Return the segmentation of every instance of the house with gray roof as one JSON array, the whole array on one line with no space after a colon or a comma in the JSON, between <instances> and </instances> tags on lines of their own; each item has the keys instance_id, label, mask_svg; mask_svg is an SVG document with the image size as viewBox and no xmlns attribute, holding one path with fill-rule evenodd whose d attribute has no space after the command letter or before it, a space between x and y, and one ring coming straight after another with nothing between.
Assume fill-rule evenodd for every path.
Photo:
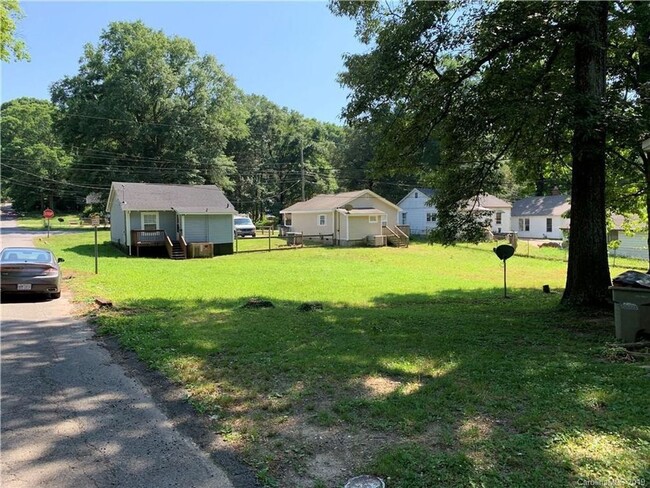
<instances>
[{"instance_id":1,"label":"house with gray roof","mask_svg":"<svg viewBox=\"0 0 650 488\"><path fill-rule=\"evenodd\" d=\"M127 250L131 254L139 255L142 250L167 254L170 258L205 257L214 255L231 254L233 250L235 208L216 185L186 185L112 182L106 207L111 219L111 241Z\"/></svg>"},{"instance_id":2,"label":"house with gray roof","mask_svg":"<svg viewBox=\"0 0 650 488\"><path fill-rule=\"evenodd\" d=\"M302 233L305 239L331 239L335 245L347 246L362 244L381 245L388 243L399 245L407 244L409 238L398 228L397 219L401 208L370 190L360 190L335 194L321 194L303 202L298 202L280 211L285 231Z\"/></svg>"},{"instance_id":3,"label":"house with gray roof","mask_svg":"<svg viewBox=\"0 0 650 488\"><path fill-rule=\"evenodd\" d=\"M512 224L513 230L518 232L520 238L563 239L563 230L569 229L570 221L567 214L570 209L570 199L568 195L563 195L554 189L554 194L546 196L534 196L515 201L512 205Z\"/></svg>"},{"instance_id":4,"label":"house with gray roof","mask_svg":"<svg viewBox=\"0 0 650 488\"><path fill-rule=\"evenodd\" d=\"M428 188L414 188L397 204L401 209L399 220L401 225L409 225L411 234L424 235L437 227L436 220L436 207L430 202L435 190ZM467 203L467 209L471 211L478 211L486 213L493 233L505 233L510 232L510 220L511 204L493 195L483 194Z\"/></svg>"}]
</instances>

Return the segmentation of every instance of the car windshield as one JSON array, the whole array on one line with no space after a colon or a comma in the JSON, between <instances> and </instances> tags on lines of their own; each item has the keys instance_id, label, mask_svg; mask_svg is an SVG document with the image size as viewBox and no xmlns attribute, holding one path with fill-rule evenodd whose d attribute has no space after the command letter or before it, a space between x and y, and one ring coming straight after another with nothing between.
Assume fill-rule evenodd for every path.
<instances>
[{"instance_id":1,"label":"car windshield","mask_svg":"<svg viewBox=\"0 0 650 488\"><path fill-rule=\"evenodd\" d=\"M51 260L51 255L48 251L37 249L17 249L7 249L2 252L1 258L2 262L24 262L45 263L49 263Z\"/></svg>"},{"instance_id":2,"label":"car windshield","mask_svg":"<svg viewBox=\"0 0 650 488\"><path fill-rule=\"evenodd\" d=\"M236 226L237 225L251 225L253 224L250 218L235 218L234 222Z\"/></svg>"}]
</instances>

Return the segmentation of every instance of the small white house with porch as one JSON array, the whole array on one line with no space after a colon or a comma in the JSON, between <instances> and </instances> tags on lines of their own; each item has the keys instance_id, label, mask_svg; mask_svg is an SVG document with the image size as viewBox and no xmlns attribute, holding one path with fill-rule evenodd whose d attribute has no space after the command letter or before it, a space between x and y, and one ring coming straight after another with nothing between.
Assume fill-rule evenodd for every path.
<instances>
[{"instance_id":1,"label":"small white house with porch","mask_svg":"<svg viewBox=\"0 0 650 488\"><path fill-rule=\"evenodd\" d=\"M298 202L280 211L284 228L288 232L297 232L302 234L304 239L319 240L331 239L334 245L348 246L364 244L375 245L383 245L390 243L401 245L408 243L408 236L398 226L397 220L400 210L398 206L370 190L362 190L333 194L321 194L303 202Z\"/></svg>"},{"instance_id":2,"label":"small white house with porch","mask_svg":"<svg viewBox=\"0 0 650 488\"><path fill-rule=\"evenodd\" d=\"M436 220L437 212L435 206L431 205L430 201L434 194L435 190L428 188L414 188L397 204L401 209L399 220L401 225L409 225L411 234L424 235L437 227ZM490 226L493 233L506 233L511 231L511 204L493 195L483 194L467 203L467 209L484 213L489 213Z\"/></svg>"}]
</instances>

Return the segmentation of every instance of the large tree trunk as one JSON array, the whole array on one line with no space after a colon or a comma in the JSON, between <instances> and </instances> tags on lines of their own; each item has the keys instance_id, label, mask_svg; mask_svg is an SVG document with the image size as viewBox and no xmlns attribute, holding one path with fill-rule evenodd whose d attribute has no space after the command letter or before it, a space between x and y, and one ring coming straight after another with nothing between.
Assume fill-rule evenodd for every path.
<instances>
[{"instance_id":1,"label":"large tree trunk","mask_svg":"<svg viewBox=\"0 0 650 488\"><path fill-rule=\"evenodd\" d=\"M605 120L603 108L605 89L608 2L597 2L581 1L577 7L574 81L576 92L574 131L572 142L572 177L570 241L567 280L562 302L575 306L603 306L609 302L608 287L611 283L607 255L605 198L605 168L606 146Z\"/></svg>"},{"instance_id":2,"label":"large tree trunk","mask_svg":"<svg viewBox=\"0 0 650 488\"><path fill-rule=\"evenodd\" d=\"M635 19L634 23L637 33L636 37L638 41L639 71L638 70L639 86L638 91L642 101L642 117L647 131L650 131L650 5L646 2L633 3L633 10ZM642 151L641 157L642 157L645 179L646 205L646 212L650 219L650 154L647 154ZM648 256L650 264L650 232L648 232ZM640 134L641 137L649 137L650 133L646 132L645 134Z\"/></svg>"}]
</instances>

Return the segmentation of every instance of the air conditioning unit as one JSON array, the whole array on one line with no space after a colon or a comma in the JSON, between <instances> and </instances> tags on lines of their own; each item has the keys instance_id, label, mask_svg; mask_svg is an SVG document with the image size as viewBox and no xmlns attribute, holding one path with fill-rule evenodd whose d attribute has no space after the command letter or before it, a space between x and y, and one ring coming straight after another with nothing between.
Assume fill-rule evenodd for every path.
<instances>
[{"instance_id":1,"label":"air conditioning unit","mask_svg":"<svg viewBox=\"0 0 650 488\"><path fill-rule=\"evenodd\" d=\"M189 249L189 258L209 258L213 257L213 243L191 243L188 245Z\"/></svg>"},{"instance_id":2,"label":"air conditioning unit","mask_svg":"<svg viewBox=\"0 0 650 488\"><path fill-rule=\"evenodd\" d=\"M381 235L368 235L367 238L368 245L372 247L379 247L386 246L387 242L387 236Z\"/></svg>"}]
</instances>

